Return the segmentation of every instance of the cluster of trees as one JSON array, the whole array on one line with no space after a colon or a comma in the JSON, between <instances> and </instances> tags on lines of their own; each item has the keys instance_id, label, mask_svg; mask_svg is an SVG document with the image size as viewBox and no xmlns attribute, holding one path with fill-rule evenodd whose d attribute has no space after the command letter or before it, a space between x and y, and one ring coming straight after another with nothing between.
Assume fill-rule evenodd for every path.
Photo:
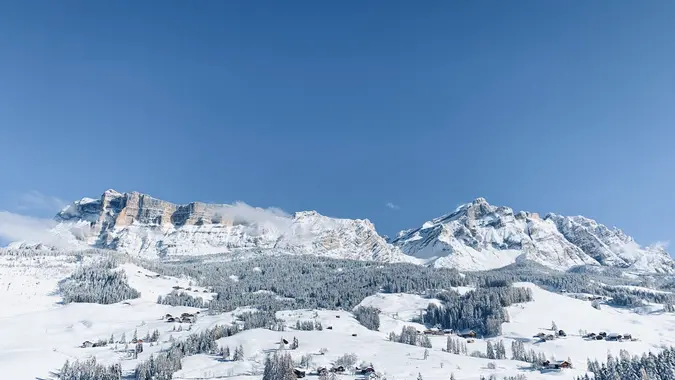
<instances>
[{"instance_id":1,"label":"cluster of trees","mask_svg":"<svg viewBox=\"0 0 675 380\"><path fill-rule=\"evenodd\" d=\"M428 325L438 325L446 329L471 329L484 336L496 336L501 334L501 324L509 320L507 311L504 307L517 303L532 301L532 291L527 288L518 288L510 287L494 287L480 288L462 295L453 291L443 291L436 296L442 301L441 305L430 303L423 316L423 322Z\"/></svg>"},{"instance_id":2,"label":"cluster of trees","mask_svg":"<svg viewBox=\"0 0 675 380\"><path fill-rule=\"evenodd\" d=\"M122 271L118 271L112 270L117 266L117 262L112 259L107 259L98 263L79 267L71 276L59 282L58 286L64 302L110 304L119 302L124 300L133 299L140 297L140 292L130 287L127 280L126 274Z\"/></svg>"},{"instance_id":3,"label":"cluster of trees","mask_svg":"<svg viewBox=\"0 0 675 380\"><path fill-rule=\"evenodd\" d=\"M200 297L195 297L187 293L183 292L178 292L175 290L170 293L164 296L158 296L157 303L160 304L175 306L185 306L199 308L203 308L207 306L207 303Z\"/></svg>"},{"instance_id":4,"label":"cluster of trees","mask_svg":"<svg viewBox=\"0 0 675 380\"><path fill-rule=\"evenodd\" d=\"M370 307L358 306L353 312L354 315L358 322L365 327L371 330L378 331L380 324L380 320L379 316L380 310L374 307Z\"/></svg>"},{"instance_id":5,"label":"cluster of trees","mask_svg":"<svg viewBox=\"0 0 675 380\"><path fill-rule=\"evenodd\" d=\"M264 256L241 261L215 262L199 258L181 262L156 262L130 258L142 266L159 274L179 277L186 276L196 279L200 286L213 288L217 295L208 305L213 312L230 311L242 306L251 306L263 311L277 311L287 309L352 309L366 297L379 292L401 292L422 294L433 289L444 289L468 284L467 280L455 269L434 268L402 263L388 264L351 260L339 260L309 256ZM231 281L229 276L236 276L238 281Z\"/></svg>"},{"instance_id":6,"label":"cluster of trees","mask_svg":"<svg viewBox=\"0 0 675 380\"><path fill-rule=\"evenodd\" d=\"M118 363L108 366L97 363L95 356L84 361L79 361L79 360L72 362L66 361L60 370L58 375L59 379L70 380L122 380L122 369L120 364Z\"/></svg>"},{"instance_id":7,"label":"cluster of trees","mask_svg":"<svg viewBox=\"0 0 675 380\"><path fill-rule=\"evenodd\" d=\"M347 353L349 354L345 354L337 359L336 360L334 364L336 366L342 366L346 369L352 369L356 364L358 360L358 358L356 354L352 353Z\"/></svg>"},{"instance_id":8,"label":"cluster of trees","mask_svg":"<svg viewBox=\"0 0 675 380\"><path fill-rule=\"evenodd\" d=\"M265 360L262 380L295 380L296 376L294 372L294 365L292 357L289 353L281 353L277 351L272 355L268 355Z\"/></svg>"},{"instance_id":9,"label":"cluster of trees","mask_svg":"<svg viewBox=\"0 0 675 380\"><path fill-rule=\"evenodd\" d=\"M233 335L240 331L237 325L229 326L216 325L211 329L207 329L201 332L191 334L183 341L177 341L173 342L169 349L156 355L152 356L147 360L138 364L135 370L135 380L170 380L173 373L181 369L181 361L183 357L204 353L209 354L223 354L223 352L218 346L216 341L221 338ZM243 348L240 346L235 349L233 360L243 360ZM227 350L229 355L229 347Z\"/></svg>"},{"instance_id":10,"label":"cluster of trees","mask_svg":"<svg viewBox=\"0 0 675 380\"><path fill-rule=\"evenodd\" d=\"M284 321L277 319L273 312L263 311L257 311L253 312L245 312L238 315L237 318L243 325L243 330L246 330L258 328L265 328L274 331L285 331L285 326Z\"/></svg>"},{"instance_id":11,"label":"cluster of trees","mask_svg":"<svg viewBox=\"0 0 675 380\"><path fill-rule=\"evenodd\" d=\"M181 361L185 354L177 347L173 346L166 351L162 352L157 355L152 356L147 360L137 365L134 372L134 380L171 380L174 373L182 369Z\"/></svg>"},{"instance_id":12,"label":"cluster of trees","mask_svg":"<svg viewBox=\"0 0 675 380\"><path fill-rule=\"evenodd\" d=\"M615 268L600 268L578 267L565 272L555 272L535 263L525 261L500 268L487 271L467 273L467 279L478 286L487 287L515 282L531 282L552 291L561 291L593 294L612 298L611 303L618 306L634 307L643 305L639 300L663 304L675 304L675 295L668 293L662 293L622 287L626 285L661 288L667 290L671 287L675 288L675 283L670 276L653 274L647 277L629 278L622 275L622 270Z\"/></svg>"},{"instance_id":13,"label":"cluster of trees","mask_svg":"<svg viewBox=\"0 0 675 380\"><path fill-rule=\"evenodd\" d=\"M513 341L511 345L512 360L517 360L526 362L538 365L542 364L546 359L545 354L540 352L538 353L532 349L527 351L522 341Z\"/></svg>"},{"instance_id":14,"label":"cluster of trees","mask_svg":"<svg viewBox=\"0 0 675 380\"><path fill-rule=\"evenodd\" d=\"M506 352L505 347L502 340L493 345L491 341L487 342L486 353L487 359L497 359L499 360L506 359Z\"/></svg>"},{"instance_id":15,"label":"cluster of trees","mask_svg":"<svg viewBox=\"0 0 675 380\"><path fill-rule=\"evenodd\" d=\"M320 321L316 320L317 321L300 321L298 320L295 325L296 330L309 331L316 330L320 331L324 329Z\"/></svg>"},{"instance_id":16,"label":"cluster of trees","mask_svg":"<svg viewBox=\"0 0 675 380\"><path fill-rule=\"evenodd\" d=\"M449 353L467 355L467 349L466 340L458 338L454 338L450 336L447 337L446 347L445 351Z\"/></svg>"},{"instance_id":17,"label":"cluster of trees","mask_svg":"<svg viewBox=\"0 0 675 380\"><path fill-rule=\"evenodd\" d=\"M519 374L515 376L506 376L502 379L504 380L527 380L527 377L523 374ZM480 380L498 380L497 376L494 374L492 374L487 378L481 375Z\"/></svg>"},{"instance_id":18,"label":"cluster of trees","mask_svg":"<svg viewBox=\"0 0 675 380\"><path fill-rule=\"evenodd\" d=\"M669 347L656 354L650 352L641 356L631 356L626 350L621 350L618 358L608 355L606 363L600 364L597 360L593 361L587 360L588 370L595 376L591 377L596 380L640 380L644 379L657 380L672 380L675 374L675 348ZM589 380L590 378L587 373L584 377L577 377L577 380Z\"/></svg>"},{"instance_id":19,"label":"cluster of trees","mask_svg":"<svg viewBox=\"0 0 675 380\"><path fill-rule=\"evenodd\" d=\"M389 335L388 339L394 342L423 347L428 348L432 348L432 345L427 335L420 335L414 326L404 326L400 335L398 335L392 331Z\"/></svg>"}]
</instances>

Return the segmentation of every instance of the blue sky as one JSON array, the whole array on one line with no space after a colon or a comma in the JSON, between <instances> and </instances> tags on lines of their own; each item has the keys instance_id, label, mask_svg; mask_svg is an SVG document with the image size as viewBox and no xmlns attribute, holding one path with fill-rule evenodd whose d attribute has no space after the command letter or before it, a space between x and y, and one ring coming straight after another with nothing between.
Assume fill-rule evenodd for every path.
<instances>
[{"instance_id":1,"label":"blue sky","mask_svg":"<svg viewBox=\"0 0 675 380\"><path fill-rule=\"evenodd\" d=\"M288 211L313 209L330 216L371 219L383 234L418 225L480 195L492 203L545 213L582 214L622 228L643 244L674 238L675 88L675 2L597 1L590 2L494 1L453 2L449 1L203 1L199 2L77 1L8 1L0 5L0 210L39 216L50 216L60 201L100 195L105 189L136 190L175 202L208 201L228 203L239 200L261 207L276 206Z\"/></svg>"}]
</instances>

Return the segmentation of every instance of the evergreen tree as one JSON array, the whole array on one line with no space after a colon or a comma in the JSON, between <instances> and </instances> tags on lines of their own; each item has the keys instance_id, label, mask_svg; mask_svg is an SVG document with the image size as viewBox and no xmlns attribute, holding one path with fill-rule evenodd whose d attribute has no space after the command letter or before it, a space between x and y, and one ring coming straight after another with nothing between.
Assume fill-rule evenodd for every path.
<instances>
[{"instance_id":1,"label":"evergreen tree","mask_svg":"<svg viewBox=\"0 0 675 380\"><path fill-rule=\"evenodd\" d=\"M236 347L234 352L233 359L235 361L243 361L244 359L244 352L243 347L242 345L238 345L240 346Z\"/></svg>"},{"instance_id":2,"label":"evergreen tree","mask_svg":"<svg viewBox=\"0 0 675 380\"><path fill-rule=\"evenodd\" d=\"M299 342L297 338L298 337L294 337L290 348L293 349L297 349L299 346Z\"/></svg>"},{"instance_id":3,"label":"evergreen tree","mask_svg":"<svg viewBox=\"0 0 675 380\"><path fill-rule=\"evenodd\" d=\"M490 359L496 359L496 357L495 352L493 347L492 342L488 341L487 343L486 354L487 358Z\"/></svg>"}]
</instances>

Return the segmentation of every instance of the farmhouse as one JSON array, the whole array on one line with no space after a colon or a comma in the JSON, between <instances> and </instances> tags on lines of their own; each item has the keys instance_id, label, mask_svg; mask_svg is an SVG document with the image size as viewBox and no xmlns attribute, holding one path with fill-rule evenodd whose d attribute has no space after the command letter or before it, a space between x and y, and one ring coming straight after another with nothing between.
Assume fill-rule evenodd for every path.
<instances>
[{"instance_id":1,"label":"farmhouse","mask_svg":"<svg viewBox=\"0 0 675 380\"><path fill-rule=\"evenodd\" d=\"M93 343L90 341L84 341L81 346L82 348L86 348L93 347Z\"/></svg>"},{"instance_id":2,"label":"farmhouse","mask_svg":"<svg viewBox=\"0 0 675 380\"><path fill-rule=\"evenodd\" d=\"M571 364L567 361L551 361L547 360L542 363L543 367L547 369L556 369L571 368Z\"/></svg>"},{"instance_id":3,"label":"farmhouse","mask_svg":"<svg viewBox=\"0 0 675 380\"><path fill-rule=\"evenodd\" d=\"M458 335L461 337L466 338L476 338L477 335L475 331L470 329L466 329L461 331L460 331Z\"/></svg>"},{"instance_id":4,"label":"farmhouse","mask_svg":"<svg viewBox=\"0 0 675 380\"><path fill-rule=\"evenodd\" d=\"M624 337L620 334L615 333L611 333L606 336L606 340L611 341L621 341L623 338Z\"/></svg>"},{"instance_id":5,"label":"farmhouse","mask_svg":"<svg viewBox=\"0 0 675 380\"><path fill-rule=\"evenodd\" d=\"M306 374L305 371L297 368L295 368L294 371L295 376L298 378L304 378Z\"/></svg>"},{"instance_id":6,"label":"farmhouse","mask_svg":"<svg viewBox=\"0 0 675 380\"><path fill-rule=\"evenodd\" d=\"M330 373L331 372L341 373L345 371L345 368L342 366L338 366L337 367L333 367L330 369Z\"/></svg>"}]
</instances>

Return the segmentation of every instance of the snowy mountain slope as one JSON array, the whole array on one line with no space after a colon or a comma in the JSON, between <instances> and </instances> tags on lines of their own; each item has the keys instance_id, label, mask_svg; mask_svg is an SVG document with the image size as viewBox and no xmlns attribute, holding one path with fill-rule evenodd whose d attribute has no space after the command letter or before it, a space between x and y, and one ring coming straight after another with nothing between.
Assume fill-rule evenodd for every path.
<instances>
[{"instance_id":1,"label":"snowy mountain slope","mask_svg":"<svg viewBox=\"0 0 675 380\"><path fill-rule=\"evenodd\" d=\"M511 341L523 341L526 348L545 353L548 359L571 359L576 368L559 372L541 372L528 369L529 363L511 360L492 360L442 352L446 345L445 336L432 336L428 359L424 359L425 348L387 341L390 331L400 332L402 326L413 326L421 330L425 327L410 321L429 303L439 301L409 294L377 294L364 298L361 305L381 308L379 331L371 331L360 325L349 311L323 310L283 310L276 313L287 325L285 332L262 329L249 330L218 340L218 346L243 347L244 361L223 360L216 355L201 354L185 357L174 379L232 378L238 380L260 380L265 357L278 349L281 338L299 338L298 350L285 349L297 363L303 355L312 355L312 369L322 366L328 367L344 354L353 353L358 357L357 365L364 361L391 380L412 379L421 374L425 380L447 380L452 372L457 380L467 380L495 374L500 378L524 373L529 380L560 378L567 379L584 374L586 358L604 359L608 351L617 356L620 349L639 355L650 350L657 353L661 344L674 345L675 318L672 313L656 312L642 315L626 309L603 306L601 310L594 309L588 302L549 292L529 283L514 285L531 287L535 301L509 306L510 323L503 323L503 336L467 343L469 351L485 352L488 341L503 340L510 358ZM52 290L58 280L80 264L62 257L17 257L0 256L0 285L4 291L0 296L3 305L11 305L0 318L0 367L5 378L16 380L41 378L54 379L54 374L66 360L85 359L93 355L101 363L121 363L125 374L130 374L138 363L167 347L172 339L179 340L219 324L231 325L242 310L214 315L201 314L189 331L172 331L176 325L160 319L166 313L196 312L194 308L156 304L155 296L169 293L174 285L188 286L190 279L161 276L132 264L124 264L119 268L125 271L131 284L142 293L140 298L109 305L87 304L60 305ZM98 348L79 348L84 339L92 341L112 335L118 340L123 332L129 340L136 329L140 337L155 328L160 332L159 344L152 346L147 344L137 360L128 355L122 343ZM579 337L578 330L630 333L640 340L634 342L588 341ZM567 337L541 343L532 337L539 332L546 332L552 321L567 332ZM294 327L297 321L319 321L325 328L321 331L297 331ZM36 285L34 280L47 275L53 279ZM359 378L350 373L338 377ZM322 348L328 349L324 354L319 353Z\"/></svg>"},{"instance_id":2,"label":"snowy mountain slope","mask_svg":"<svg viewBox=\"0 0 675 380\"><path fill-rule=\"evenodd\" d=\"M390 245L379 235L370 221L330 218L311 211L287 215L274 210L264 210L240 204L230 205L207 204L196 202L185 205L177 205L135 192L123 194L109 189L98 199L85 198L72 204L55 216L62 231L64 225L69 226L81 243L151 258L179 255L197 255L251 250L301 254L312 254L329 257L390 262L414 260L402 254L398 248Z\"/></svg>"},{"instance_id":3,"label":"snowy mountain slope","mask_svg":"<svg viewBox=\"0 0 675 380\"><path fill-rule=\"evenodd\" d=\"M454 267L461 270L483 270L502 267L525 259L559 270L565 270L578 266L617 267L636 272L675 273L675 263L662 247L642 247L619 229L612 229L582 216L571 217L549 214L542 218L537 213L515 212L510 208L490 205L483 197L461 206L454 212L429 221L419 228L400 232L391 242L379 235L370 221L330 218L313 211L298 212L290 216L277 210L253 208L244 204L222 205L195 202L184 205L178 205L135 192L124 193L108 190L98 199L84 198L63 209L55 218L58 223L52 232L71 245L101 247L147 258L217 254L233 257L267 254L309 254L333 258L395 262L429 263L441 267ZM37 242L19 242L13 246L34 246Z\"/></svg>"},{"instance_id":4,"label":"snowy mountain slope","mask_svg":"<svg viewBox=\"0 0 675 380\"><path fill-rule=\"evenodd\" d=\"M654 272L675 273L675 264L666 251L658 247L643 248L618 229L610 229L590 219L582 217L567 217L551 214L542 218L536 213L520 212L516 213L510 208L490 205L484 198L478 198L472 202L461 206L454 212L427 222L420 228L400 232L391 244L401 248L404 253L431 261L435 265L474 270L502 267L518 260L527 259L555 269L565 270L578 265L597 265L626 268L642 272Z\"/></svg>"}]
</instances>

